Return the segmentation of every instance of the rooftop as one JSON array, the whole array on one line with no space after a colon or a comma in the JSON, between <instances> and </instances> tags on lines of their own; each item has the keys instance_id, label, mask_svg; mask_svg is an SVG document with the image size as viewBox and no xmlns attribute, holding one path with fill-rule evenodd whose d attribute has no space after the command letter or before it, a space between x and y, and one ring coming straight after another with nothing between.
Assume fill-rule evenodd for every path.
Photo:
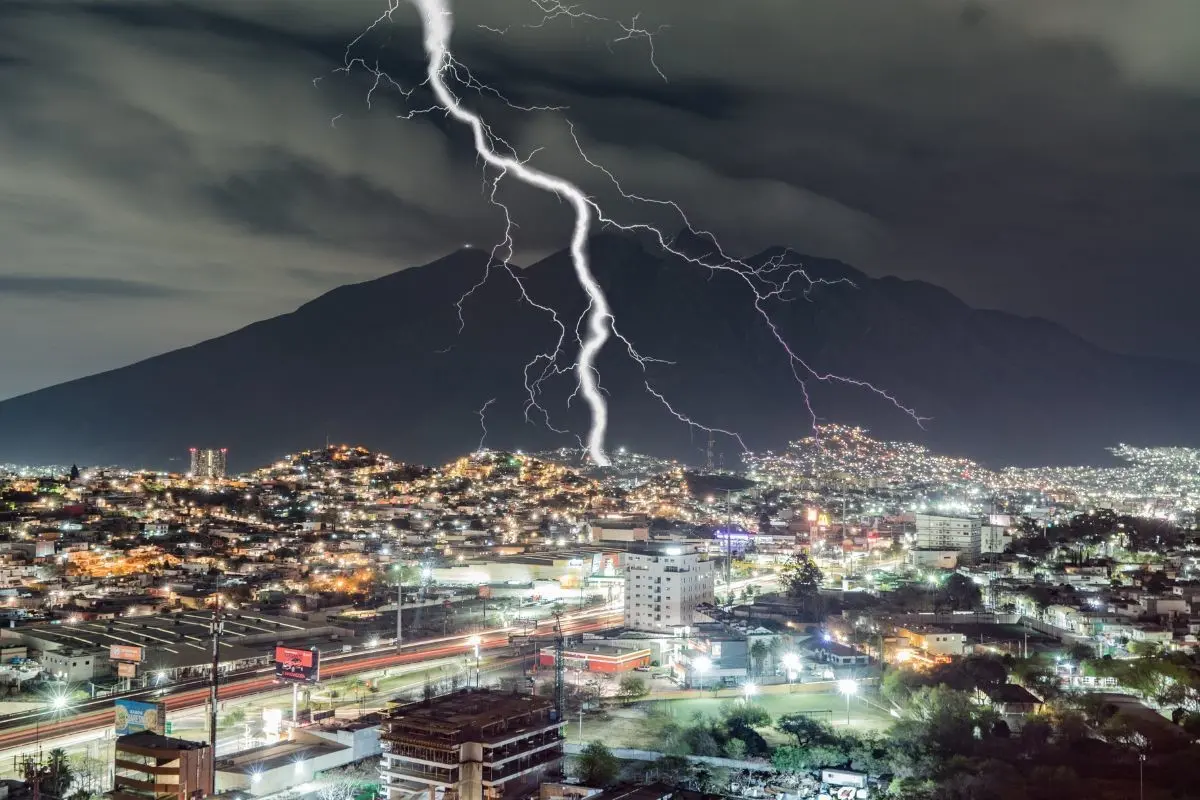
<instances>
[{"instance_id":1,"label":"rooftop","mask_svg":"<svg viewBox=\"0 0 1200 800\"><path fill-rule=\"evenodd\" d=\"M139 646L146 648L145 661L149 668L160 669L190 666L205 663L211 658L211 612L195 611L151 616L124 617L110 620L86 621L67 624L43 624L15 629L4 629L4 639L26 636L57 645L57 649L91 650L105 649L113 645ZM225 614L220 655L225 662L265 657L276 641L309 636L318 629L329 629L328 624L307 622L291 617L269 616L254 612L235 612Z\"/></svg>"},{"instance_id":2,"label":"rooftop","mask_svg":"<svg viewBox=\"0 0 1200 800\"><path fill-rule=\"evenodd\" d=\"M496 738L498 734L510 735L526 727L544 727L544 723L532 718L545 716L548 720L554 708L554 702L547 698L505 693L486 689L476 690L465 689L451 694L396 707L384 723L391 730L406 728L444 737L460 734L484 741Z\"/></svg>"},{"instance_id":3,"label":"rooftop","mask_svg":"<svg viewBox=\"0 0 1200 800\"><path fill-rule=\"evenodd\" d=\"M170 750L195 750L205 748L209 746L206 742L201 742L165 736L151 731L142 731L118 737L116 741L117 747L130 746L149 749Z\"/></svg>"},{"instance_id":4,"label":"rooftop","mask_svg":"<svg viewBox=\"0 0 1200 800\"><path fill-rule=\"evenodd\" d=\"M1043 701L1020 685L1010 683L1006 683L983 690L991 701L999 703L1040 705Z\"/></svg>"},{"instance_id":5,"label":"rooftop","mask_svg":"<svg viewBox=\"0 0 1200 800\"><path fill-rule=\"evenodd\" d=\"M285 742L266 745L239 752L229 757L219 759L216 765L217 771L250 774L269 771L349 748L329 741L301 743Z\"/></svg>"}]
</instances>

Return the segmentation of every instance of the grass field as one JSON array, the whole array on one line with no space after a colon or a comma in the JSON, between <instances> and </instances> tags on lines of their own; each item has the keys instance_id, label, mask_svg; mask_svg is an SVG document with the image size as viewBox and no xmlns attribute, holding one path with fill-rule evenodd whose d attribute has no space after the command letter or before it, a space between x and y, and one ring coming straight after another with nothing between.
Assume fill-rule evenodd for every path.
<instances>
[{"instance_id":1,"label":"grass field","mask_svg":"<svg viewBox=\"0 0 1200 800\"><path fill-rule=\"evenodd\" d=\"M566 732L569 742L603 741L607 746L655 750L655 742L647 740L651 734L644 708L612 708L604 714L585 714L583 718L583 734L581 739L578 715L570 721ZM765 695L754 701L767 710L773 720L784 714L807 712L837 728L846 727L846 703L843 695L831 691ZM680 725L688 725L696 713L718 718L722 704L741 700L698 698L654 701L658 707L667 709ZM889 714L863 698L854 697L850 707L850 727L859 730L885 730L894 720ZM757 729L770 745L787 744L787 737L769 726Z\"/></svg>"}]
</instances>

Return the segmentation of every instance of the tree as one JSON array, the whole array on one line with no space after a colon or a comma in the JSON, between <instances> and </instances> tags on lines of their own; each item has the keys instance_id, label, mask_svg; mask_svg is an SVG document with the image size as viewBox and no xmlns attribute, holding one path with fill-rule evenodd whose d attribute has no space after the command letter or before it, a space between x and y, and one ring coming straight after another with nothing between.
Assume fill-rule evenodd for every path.
<instances>
[{"instance_id":1,"label":"tree","mask_svg":"<svg viewBox=\"0 0 1200 800\"><path fill-rule=\"evenodd\" d=\"M626 703L639 700L645 697L649 694L649 690L645 682L640 677L634 676L627 676L621 679L616 695L617 698Z\"/></svg>"},{"instance_id":2,"label":"tree","mask_svg":"<svg viewBox=\"0 0 1200 800\"><path fill-rule=\"evenodd\" d=\"M362 792L363 788L378 781L378 759L368 759L322 773L318 779L318 796L320 800L353 800Z\"/></svg>"},{"instance_id":3,"label":"tree","mask_svg":"<svg viewBox=\"0 0 1200 800\"><path fill-rule=\"evenodd\" d=\"M66 753L62 748L54 748L48 752L46 762L41 779L41 789L46 794L62 798L73 781L74 775Z\"/></svg>"},{"instance_id":4,"label":"tree","mask_svg":"<svg viewBox=\"0 0 1200 800\"><path fill-rule=\"evenodd\" d=\"M763 674L765 664L766 660L770 654L770 647L761 639L757 639L750 648L750 655L755 673L759 675Z\"/></svg>"},{"instance_id":5,"label":"tree","mask_svg":"<svg viewBox=\"0 0 1200 800\"><path fill-rule=\"evenodd\" d=\"M1143 657L1151 657L1159 655L1162 650L1161 644L1151 641L1133 641L1128 648L1132 654Z\"/></svg>"},{"instance_id":6,"label":"tree","mask_svg":"<svg viewBox=\"0 0 1200 800\"><path fill-rule=\"evenodd\" d=\"M953 610L973 610L980 607L982 601L979 587L968 578L958 573L954 573L946 581L941 590L943 602Z\"/></svg>"},{"instance_id":7,"label":"tree","mask_svg":"<svg viewBox=\"0 0 1200 800\"><path fill-rule=\"evenodd\" d=\"M725 756L730 759L737 760L745 759L746 753L746 743L740 739L731 739L725 743L724 750Z\"/></svg>"},{"instance_id":8,"label":"tree","mask_svg":"<svg viewBox=\"0 0 1200 800\"><path fill-rule=\"evenodd\" d=\"M620 772L620 762L612 753L606 745L601 742L593 741L587 745L576 760L576 766L580 780L586 785L594 787L607 787L615 781Z\"/></svg>"},{"instance_id":9,"label":"tree","mask_svg":"<svg viewBox=\"0 0 1200 800\"><path fill-rule=\"evenodd\" d=\"M692 764L686 757L675 755L666 755L654 762L654 769L647 772L647 778L656 779L673 787L690 782L694 772Z\"/></svg>"},{"instance_id":10,"label":"tree","mask_svg":"<svg viewBox=\"0 0 1200 800\"><path fill-rule=\"evenodd\" d=\"M781 715L775 723L774 727L778 730L794 737L799 748L809 748L830 743L835 739L835 734L833 729L830 725L804 714L794 713Z\"/></svg>"},{"instance_id":11,"label":"tree","mask_svg":"<svg viewBox=\"0 0 1200 800\"><path fill-rule=\"evenodd\" d=\"M823 574L812 559L805 553L795 553L783 566L780 573L780 577L786 593L792 600L806 601L816 596L823 581Z\"/></svg>"}]
</instances>

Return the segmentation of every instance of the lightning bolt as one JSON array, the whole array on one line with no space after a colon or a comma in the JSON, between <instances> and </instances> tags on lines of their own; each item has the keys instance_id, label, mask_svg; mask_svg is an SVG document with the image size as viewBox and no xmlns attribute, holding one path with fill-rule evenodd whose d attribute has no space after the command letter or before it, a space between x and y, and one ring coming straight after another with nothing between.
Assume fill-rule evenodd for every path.
<instances>
[{"instance_id":1,"label":"lightning bolt","mask_svg":"<svg viewBox=\"0 0 1200 800\"><path fill-rule=\"evenodd\" d=\"M446 78L465 88L498 100L518 111L562 111L562 107L517 105L478 79L451 53L450 40L454 22L449 0L407 0L416 8L422 22L423 46L427 57L425 78L417 87L405 88L364 59L350 56L355 45L399 8L400 0L390 0L387 9L347 46L341 72L360 66L376 78L367 96L368 107L375 89L387 83L408 99L418 87L427 87L436 104L400 115L403 120L440 111L471 131L475 151L486 173L491 167L489 202L503 211L505 224L503 238L494 245L483 275L456 303L461 332L464 325L463 303L489 280L493 267L502 269L518 287L519 300L547 316L560 332L553 347L534 356L525 366L526 420L535 408L542 413L546 426L561 434L537 399L546 380L574 371L577 383L567 402L582 394L592 421L583 448L594 463L606 467L610 462L604 448L609 413L596 366L597 355L613 336L624 345L627 355L645 370L649 363L672 363L640 354L629 339L618 331L610 305L592 271L586 244L595 223L628 232L648 234L663 251L698 267L737 276L750 290L755 310L787 356L816 433L819 424L808 390L808 380L847 384L875 393L921 424L925 420L886 391L864 381L817 370L795 353L764 305L769 299L790 300L794 282L802 283L805 300L816 286L853 282L813 279L799 266L788 262L786 252L755 266L726 254L713 233L696 227L677 203L628 192L612 172L589 157L569 120L570 135L580 156L588 166L603 173L624 201L669 209L682 219L687 231L712 245L709 255L696 256L686 253L652 224L641 222L623 223L610 216L575 183L529 164L536 151L523 158L476 113L464 107ZM552 194L567 202L575 213L569 251L574 273L589 302L574 328L579 354L572 365L559 364L569 330L552 307L534 301L511 264L515 223L508 208L496 198L500 181L508 175L525 184ZM539 28L559 18L615 22L555 0L530 0L543 14L541 21L524 27ZM650 63L662 79L667 80L656 60L654 32L640 26L636 14L629 24L616 22L623 33L612 42L643 38L648 43ZM739 433L706 426L677 411L647 380L644 388L677 419L693 428L731 437L748 453ZM486 439L484 415L493 398L478 411ZM509 30L480 25L484 29L502 36Z\"/></svg>"},{"instance_id":2,"label":"lightning bolt","mask_svg":"<svg viewBox=\"0 0 1200 800\"><path fill-rule=\"evenodd\" d=\"M423 25L423 42L428 59L426 82L441 108L451 117L471 130L477 155L488 165L529 185L558 196L570 204L576 216L569 250L576 278L588 297L589 306L585 314L587 332L581 337L581 346L575 371L578 378L578 388L590 410L592 423L586 441L588 455L598 465L607 466L609 461L603 447L608 423L607 403L601 394L595 362L600 351L609 338L612 325L612 314L606 297L591 271L587 249L587 242L593 221L593 207L583 191L568 180L546 173L511 155L502 155L495 149L497 139L479 115L464 108L446 83L445 74L456 66L448 47L454 19L447 0L411 0L419 12Z\"/></svg>"},{"instance_id":3,"label":"lightning bolt","mask_svg":"<svg viewBox=\"0 0 1200 800\"><path fill-rule=\"evenodd\" d=\"M497 398L491 398L482 405L477 413L479 417L482 433L476 451L477 454L482 454L484 451L484 447L488 434L488 430L486 424L486 412L489 406L495 402Z\"/></svg>"}]
</instances>

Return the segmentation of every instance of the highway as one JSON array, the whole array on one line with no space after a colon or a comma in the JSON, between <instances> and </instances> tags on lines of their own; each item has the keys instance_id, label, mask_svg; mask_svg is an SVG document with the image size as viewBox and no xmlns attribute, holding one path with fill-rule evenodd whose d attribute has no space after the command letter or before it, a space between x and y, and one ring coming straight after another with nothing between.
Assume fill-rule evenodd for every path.
<instances>
[{"instance_id":1,"label":"highway","mask_svg":"<svg viewBox=\"0 0 1200 800\"><path fill-rule=\"evenodd\" d=\"M517 629L509 627L403 643L398 653L393 646L323 657L320 669L321 679L342 677L396 666L416 664L435 658L465 654L473 648L473 637L479 636L481 651L509 646L509 635L519 633ZM0 752L40 742L44 750L57 737L76 737L83 733L114 726L114 697L78 703L64 711L42 711L21 713L0 721ZM140 700L164 702L168 712L180 711L205 705L210 692L206 678L185 682L124 693L121 697ZM219 701L244 698L282 688L274 675L274 667L270 666L222 677L219 692ZM622 623L622 612L600 608L567 613L562 617L562 629L564 636L609 629ZM537 635L550 635L550 626L546 630Z\"/></svg>"}]
</instances>

